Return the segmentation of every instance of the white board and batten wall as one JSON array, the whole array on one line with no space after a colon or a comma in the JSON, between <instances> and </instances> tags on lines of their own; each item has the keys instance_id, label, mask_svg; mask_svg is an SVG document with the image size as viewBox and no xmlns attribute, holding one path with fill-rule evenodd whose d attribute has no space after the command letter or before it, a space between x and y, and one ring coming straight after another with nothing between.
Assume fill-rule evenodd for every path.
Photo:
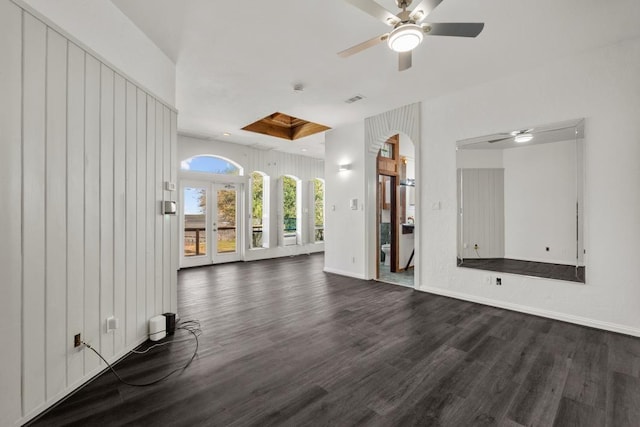
<instances>
[{"instance_id":1,"label":"white board and batten wall","mask_svg":"<svg viewBox=\"0 0 640 427\"><path fill-rule=\"evenodd\" d=\"M243 168L244 201L246 216L243 221L249 225L248 211L250 192L248 188L250 175L257 170L269 177L269 200L264 202L265 213L262 219L269 224L268 247L249 249L249 239L245 239L245 244L242 250L241 259L248 261L324 251L324 242L314 242L314 225L313 180L318 179L324 180L324 161L320 159L270 150L263 150L212 139L206 139L185 135L178 135L178 163L196 156L218 156L231 161ZM282 190L281 179L285 176L291 176L300 180L299 190L301 194L299 212L302 216L302 227L296 239L297 244L287 244L282 237L282 199L278 194ZM188 180L199 179L214 182L222 182L227 178L223 175L217 175L179 170L179 176ZM296 143L283 140L283 144ZM325 229L327 209L325 206ZM244 234L250 237L250 232Z\"/></svg>"},{"instance_id":2,"label":"white board and batten wall","mask_svg":"<svg viewBox=\"0 0 640 427\"><path fill-rule=\"evenodd\" d=\"M112 362L147 338L147 318L177 309L177 218L160 214L161 201L175 196L164 191L163 182L176 180L176 112L76 42L12 2L0 0L0 56L0 135L2 146L0 161L0 198L5 202L0 229L0 269L3 273L0 330L7 345L0 355L0 426L25 423L106 367L90 350L73 348L73 337L78 333ZM107 334L105 320L111 315L119 319L120 328Z\"/></svg>"}]
</instances>

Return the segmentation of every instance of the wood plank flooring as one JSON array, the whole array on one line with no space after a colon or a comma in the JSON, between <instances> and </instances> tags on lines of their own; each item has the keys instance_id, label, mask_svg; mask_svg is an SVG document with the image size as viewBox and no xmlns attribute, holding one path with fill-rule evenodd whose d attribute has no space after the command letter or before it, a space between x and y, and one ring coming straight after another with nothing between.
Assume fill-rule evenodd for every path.
<instances>
[{"instance_id":1,"label":"wood plank flooring","mask_svg":"<svg viewBox=\"0 0 640 427\"><path fill-rule=\"evenodd\" d=\"M183 320L198 319L202 325L199 354L187 370L155 387L135 388L120 384L108 371L31 424L45 426L71 425L84 426L268 426L272 425L301 426L458 426L481 425L520 426L640 426L640 339L415 291L408 288L323 273L322 254L272 260L229 264L180 271L179 278L179 314ZM156 349L145 355L130 355L116 366L122 376L131 381L149 381L185 362L193 350L194 342L182 342ZM176 339L185 338L185 332L176 332Z\"/></svg>"},{"instance_id":2,"label":"wood plank flooring","mask_svg":"<svg viewBox=\"0 0 640 427\"><path fill-rule=\"evenodd\" d=\"M463 260L457 257L457 265L460 267L507 273L524 275L551 279L585 283L585 276L586 270L584 266L578 267L577 269L575 265L558 264L505 258L466 258Z\"/></svg>"}]
</instances>

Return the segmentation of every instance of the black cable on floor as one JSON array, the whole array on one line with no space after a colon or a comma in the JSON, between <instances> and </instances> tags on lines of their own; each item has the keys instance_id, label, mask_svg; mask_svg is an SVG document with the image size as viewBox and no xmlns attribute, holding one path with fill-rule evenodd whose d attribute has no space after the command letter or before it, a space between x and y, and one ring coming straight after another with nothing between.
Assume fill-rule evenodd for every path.
<instances>
[{"instance_id":1,"label":"black cable on floor","mask_svg":"<svg viewBox=\"0 0 640 427\"><path fill-rule=\"evenodd\" d=\"M177 368L162 377L147 383L131 383L121 378L114 368L100 353L87 343L83 342L84 345L91 350L101 359L102 359L111 371L121 383L129 386L140 387L145 387L157 384L165 380L175 373L186 369L196 357L199 346L199 342L198 337L201 332L199 321L194 320L190 320L179 323L181 324L176 329L185 330L189 332L195 337L196 347L193 354L187 363L183 367Z\"/></svg>"}]
</instances>

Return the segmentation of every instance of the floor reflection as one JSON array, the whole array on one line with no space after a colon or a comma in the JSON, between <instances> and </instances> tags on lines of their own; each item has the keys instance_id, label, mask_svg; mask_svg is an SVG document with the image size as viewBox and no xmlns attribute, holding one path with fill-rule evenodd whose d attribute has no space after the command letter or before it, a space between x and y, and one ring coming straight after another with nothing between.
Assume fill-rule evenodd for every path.
<instances>
[{"instance_id":1,"label":"floor reflection","mask_svg":"<svg viewBox=\"0 0 640 427\"><path fill-rule=\"evenodd\" d=\"M390 266L385 266L384 263L380 263L379 268L379 276L378 281L410 287L414 288L414 270L412 267L408 270L396 273L390 272Z\"/></svg>"}]
</instances>

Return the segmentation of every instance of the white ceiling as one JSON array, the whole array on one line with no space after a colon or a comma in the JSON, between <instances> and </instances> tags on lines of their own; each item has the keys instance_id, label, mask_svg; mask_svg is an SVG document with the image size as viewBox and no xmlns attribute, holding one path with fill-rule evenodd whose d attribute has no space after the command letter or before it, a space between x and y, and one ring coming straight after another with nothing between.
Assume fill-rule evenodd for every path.
<instances>
[{"instance_id":1,"label":"white ceiling","mask_svg":"<svg viewBox=\"0 0 640 427\"><path fill-rule=\"evenodd\" d=\"M485 22L484 31L475 39L440 37L428 37L413 53L413 68L403 72L397 72L397 56L383 44L346 59L338 58L337 52L387 31L389 27L342 0L111 0L175 62L177 67L176 102L179 113L179 129L182 133L316 157L324 157L324 134L313 136L292 142L239 130L244 126L277 111L335 128L410 103L441 95L596 47L640 36L640 0L444 0L425 22ZM378 0L387 10L398 11L393 0ZM364 100L349 105L343 101L357 94L365 96ZM302 83L305 88L301 94L293 91L294 83ZM222 137L223 132L230 132L232 136Z\"/></svg>"}]
</instances>

